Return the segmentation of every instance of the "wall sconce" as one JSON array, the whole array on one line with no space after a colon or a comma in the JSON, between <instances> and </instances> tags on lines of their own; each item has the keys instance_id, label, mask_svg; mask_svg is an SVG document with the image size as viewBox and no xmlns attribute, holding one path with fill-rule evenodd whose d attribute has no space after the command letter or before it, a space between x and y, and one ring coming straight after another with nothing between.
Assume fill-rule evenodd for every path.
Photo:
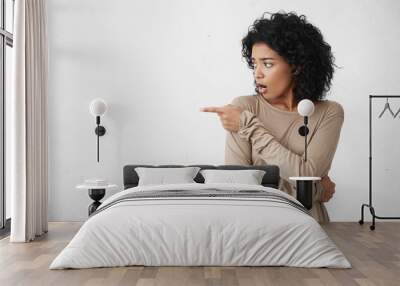
<instances>
[{"instance_id":1,"label":"wall sconce","mask_svg":"<svg viewBox=\"0 0 400 286\"><path fill-rule=\"evenodd\" d=\"M106 132L106 129L102 126L100 124L100 117L105 114L105 113L107 109L107 105L105 101L101 99L98 98L91 101L89 108L91 114L96 117L96 122L97 126L95 129L95 133L97 136L97 162L99 162L99 136L103 136Z\"/></svg>"},{"instance_id":2,"label":"wall sconce","mask_svg":"<svg viewBox=\"0 0 400 286\"><path fill-rule=\"evenodd\" d=\"M298 177L289 177L290 180L296 181L296 190L297 192L296 197L298 201L300 201L309 211L312 207L313 197L312 192L312 188L313 182L321 180L321 177L309 177L302 176ZM307 99L302 99L299 103L297 107L299 114L304 117L304 125L300 127L298 131L300 135L305 137L305 142L304 161L307 162L307 137L309 130L307 126L308 122L308 117L312 115L315 107L312 101Z\"/></svg>"},{"instance_id":3,"label":"wall sconce","mask_svg":"<svg viewBox=\"0 0 400 286\"><path fill-rule=\"evenodd\" d=\"M300 115L304 117L304 125L299 128L299 133L300 135L305 137L305 163L307 160L307 136L309 132L309 130L307 126L308 122L308 117L312 115L315 109L314 105L312 101L307 99L305 99L300 101L297 108Z\"/></svg>"}]
</instances>

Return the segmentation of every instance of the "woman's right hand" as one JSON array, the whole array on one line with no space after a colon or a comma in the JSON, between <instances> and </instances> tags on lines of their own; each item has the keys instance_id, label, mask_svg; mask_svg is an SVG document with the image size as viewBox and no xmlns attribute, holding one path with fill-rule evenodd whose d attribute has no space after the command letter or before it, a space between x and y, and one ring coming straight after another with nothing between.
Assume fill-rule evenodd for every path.
<instances>
[{"instance_id":1,"label":"woman's right hand","mask_svg":"<svg viewBox=\"0 0 400 286\"><path fill-rule=\"evenodd\" d=\"M219 117L224 129L231 132L238 132L240 127L240 115L243 110L242 108L234 105L229 104L221 107L204 107L200 109L200 111L205 112L217 113Z\"/></svg>"},{"instance_id":2,"label":"woman's right hand","mask_svg":"<svg viewBox=\"0 0 400 286\"><path fill-rule=\"evenodd\" d=\"M323 190L322 196L321 198L321 202L327 202L332 198L334 193L335 193L335 188L336 184L332 181L331 181L329 176L325 176L321 179L321 183Z\"/></svg>"}]
</instances>

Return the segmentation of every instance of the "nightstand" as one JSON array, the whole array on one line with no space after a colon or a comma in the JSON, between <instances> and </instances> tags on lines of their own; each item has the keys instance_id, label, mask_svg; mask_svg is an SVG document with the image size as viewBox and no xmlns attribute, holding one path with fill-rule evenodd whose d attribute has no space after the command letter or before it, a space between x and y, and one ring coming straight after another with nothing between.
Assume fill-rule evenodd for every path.
<instances>
[{"instance_id":1,"label":"nightstand","mask_svg":"<svg viewBox=\"0 0 400 286\"><path fill-rule=\"evenodd\" d=\"M88 208L88 215L90 216L101 204L100 200L103 198L107 189L115 188L118 186L114 184L99 185L81 184L76 186L77 189L87 189L88 191L89 197L94 201Z\"/></svg>"},{"instance_id":2,"label":"nightstand","mask_svg":"<svg viewBox=\"0 0 400 286\"><path fill-rule=\"evenodd\" d=\"M304 207L308 210L312 209L313 203L313 183L316 181L320 181L322 177L311 177L302 176L298 177L289 177L289 181L290 180L296 181L296 199L303 204Z\"/></svg>"}]
</instances>

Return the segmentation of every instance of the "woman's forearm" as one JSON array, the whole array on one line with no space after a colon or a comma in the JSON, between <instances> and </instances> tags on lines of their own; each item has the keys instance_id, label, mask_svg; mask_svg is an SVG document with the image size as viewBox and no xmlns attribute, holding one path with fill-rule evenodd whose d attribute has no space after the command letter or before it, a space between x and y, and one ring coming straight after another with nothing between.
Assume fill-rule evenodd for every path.
<instances>
[{"instance_id":1,"label":"woman's forearm","mask_svg":"<svg viewBox=\"0 0 400 286\"><path fill-rule=\"evenodd\" d=\"M250 142L253 152L257 152L262 159L269 164L277 165L280 167L281 177L287 180L291 176L317 176L322 177L326 175L329 171L339 138L341 128L343 121L343 117L339 115L331 118L327 118L326 122L318 129L310 142L309 141L307 162L304 161L303 154L297 154L288 149L278 142L268 131L256 116L251 112L246 110L242 112L240 119L240 128L238 133L240 137Z\"/></svg>"}]
</instances>

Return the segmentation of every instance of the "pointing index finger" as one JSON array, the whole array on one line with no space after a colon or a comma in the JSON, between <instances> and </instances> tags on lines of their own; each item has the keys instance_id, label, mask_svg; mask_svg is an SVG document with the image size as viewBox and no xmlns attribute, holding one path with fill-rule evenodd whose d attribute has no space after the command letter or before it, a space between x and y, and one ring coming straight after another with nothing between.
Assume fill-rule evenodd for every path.
<instances>
[{"instance_id":1,"label":"pointing index finger","mask_svg":"<svg viewBox=\"0 0 400 286\"><path fill-rule=\"evenodd\" d=\"M221 113L223 112L223 108L221 107L204 107L199 110L203 112L217 113Z\"/></svg>"}]
</instances>

